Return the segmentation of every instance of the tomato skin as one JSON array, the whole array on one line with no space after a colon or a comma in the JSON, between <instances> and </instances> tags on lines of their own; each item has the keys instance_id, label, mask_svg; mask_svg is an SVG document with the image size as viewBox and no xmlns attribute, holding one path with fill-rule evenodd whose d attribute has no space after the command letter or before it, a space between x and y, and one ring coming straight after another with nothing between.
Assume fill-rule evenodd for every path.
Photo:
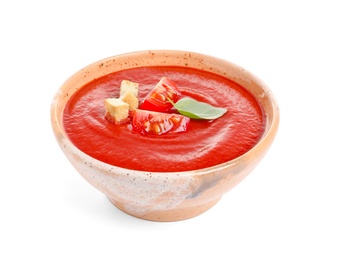
<instances>
[{"instance_id":1,"label":"tomato skin","mask_svg":"<svg viewBox=\"0 0 337 260\"><path fill-rule=\"evenodd\" d=\"M138 109L135 110L133 115L132 124L133 130L139 132L143 134L148 134L159 135L167 133L173 133L186 132L188 128L190 122L190 118L184 116L179 114L167 113L158 112Z\"/></svg>"},{"instance_id":2,"label":"tomato skin","mask_svg":"<svg viewBox=\"0 0 337 260\"><path fill-rule=\"evenodd\" d=\"M166 112L170 110L173 106L171 102L168 100L171 99L174 103L176 102L180 99L181 95L180 91L179 91L174 82L165 77L162 77L161 79L156 85L148 94L144 99L141 105L140 104L140 109L161 112Z\"/></svg>"}]
</instances>

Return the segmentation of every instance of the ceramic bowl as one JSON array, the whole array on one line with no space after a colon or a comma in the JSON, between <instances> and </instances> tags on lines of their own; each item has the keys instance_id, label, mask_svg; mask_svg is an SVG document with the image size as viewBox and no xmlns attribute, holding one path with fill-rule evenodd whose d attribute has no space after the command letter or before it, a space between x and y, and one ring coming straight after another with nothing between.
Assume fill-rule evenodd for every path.
<instances>
[{"instance_id":1,"label":"ceramic bowl","mask_svg":"<svg viewBox=\"0 0 337 260\"><path fill-rule=\"evenodd\" d=\"M80 174L92 185L107 196L115 206L126 213L138 218L155 221L174 221L188 219L201 214L209 209L219 201L223 195L243 180L254 168L264 156L274 139L277 132L279 121L279 111L277 103L273 95L269 89L262 81L246 70L226 60L197 53L171 50L157 50L153 51L142 51L118 55L98 61L82 69L69 78L60 88L53 99L51 107L51 123L57 142L67 158ZM151 173L142 171L136 171L107 164L97 160L80 151L68 138L65 132L62 119L64 107L71 96L86 83L110 73L135 67L152 66L187 66L215 73L226 77L239 84L251 92L261 104L266 114L266 126L262 138L253 148L241 156L228 162L204 169L182 172Z\"/></svg>"}]
</instances>

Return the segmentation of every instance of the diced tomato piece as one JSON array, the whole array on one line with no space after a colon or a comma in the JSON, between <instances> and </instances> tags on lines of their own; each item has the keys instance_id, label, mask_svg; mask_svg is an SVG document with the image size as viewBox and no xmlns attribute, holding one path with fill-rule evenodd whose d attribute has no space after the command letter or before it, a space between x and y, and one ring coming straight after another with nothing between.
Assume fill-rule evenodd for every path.
<instances>
[{"instance_id":1,"label":"diced tomato piece","mask_svg":"<svg viewBox=\"0 0 337 260\"><path fill-rule=\"evenodd\" d=\"M143 134L149 134L160 135L166 133L174 133L183 132L187 131L190 120L190 118L184 116L179 114L157 112L138 109L134 111L132 123L133 130L139 132Z\"/></svg>"},{"instance_id":2,"label":"diced tomato piece","mask_svg":"<svg viewBox=\"0 0 337 260\"><path fill-rule=\"evenodd\" d=\"M165 77L162 77L161 79L156 85L148 94L144 99L141 105L140 104L140 109L161 112L165 112L171 109L173 106L169 99L173 101L174 103L178 101L181 95L180 91L179 91L174 82Z\"/></svg>"}]
</instances>

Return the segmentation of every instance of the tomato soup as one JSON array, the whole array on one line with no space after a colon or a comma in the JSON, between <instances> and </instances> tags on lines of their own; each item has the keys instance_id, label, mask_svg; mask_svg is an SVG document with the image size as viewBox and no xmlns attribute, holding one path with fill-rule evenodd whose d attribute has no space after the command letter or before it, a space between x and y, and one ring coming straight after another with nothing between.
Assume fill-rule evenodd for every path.
<instances>
[{"instance_id":1,"label":"tomato soup","mask_svg":"<svg viewBox=\"0 0 337 260\"><path fill-rule=\"evenodd\" d=\"M201 70L183 67L167 67L157 66L136 68L115 72L92 81L77 91L68 102L64 111L64 126L67 134L72 142L83 152L99 160L112 165L135 170L155 172L173 172L194 170L209 167L229 161L243 154L252 148L260 139L265 127L265 119L264 112L258 102L249 92L239 85L221 76ZM166 77L175 82L182 94L199 101L205 102L213 106L227 108L227 113L214 120L191 119L188 130L182 133L172 133L160 135L146 135L133 131L131 123L117 125L109 122L105 117L104 99L114 97L118 97L121 80L128 80L139 83L139 101L143 99L162 77Z\"/></svg>"}]
</instances>

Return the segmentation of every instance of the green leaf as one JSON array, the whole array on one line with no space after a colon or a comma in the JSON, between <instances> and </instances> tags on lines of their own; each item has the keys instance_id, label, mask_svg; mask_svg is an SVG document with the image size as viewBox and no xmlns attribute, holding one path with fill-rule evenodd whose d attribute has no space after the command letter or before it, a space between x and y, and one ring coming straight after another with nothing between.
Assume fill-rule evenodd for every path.
<instances>
[{"instance_id":1,"label":"green leaf","mask_svg":"<svg viewBox=\"0 0 337 260\"><path fill-rule=\"evenodd\" d=\"M177 109L179 113L193 119L206 119L210 120L219 118L227 112L227 108L214 107L210 105L207 103L197 101L191 98L186 97L181 99L176 103L174 104L171 100L171 102L176 109Z\"/></svg>"}]
</instances>

